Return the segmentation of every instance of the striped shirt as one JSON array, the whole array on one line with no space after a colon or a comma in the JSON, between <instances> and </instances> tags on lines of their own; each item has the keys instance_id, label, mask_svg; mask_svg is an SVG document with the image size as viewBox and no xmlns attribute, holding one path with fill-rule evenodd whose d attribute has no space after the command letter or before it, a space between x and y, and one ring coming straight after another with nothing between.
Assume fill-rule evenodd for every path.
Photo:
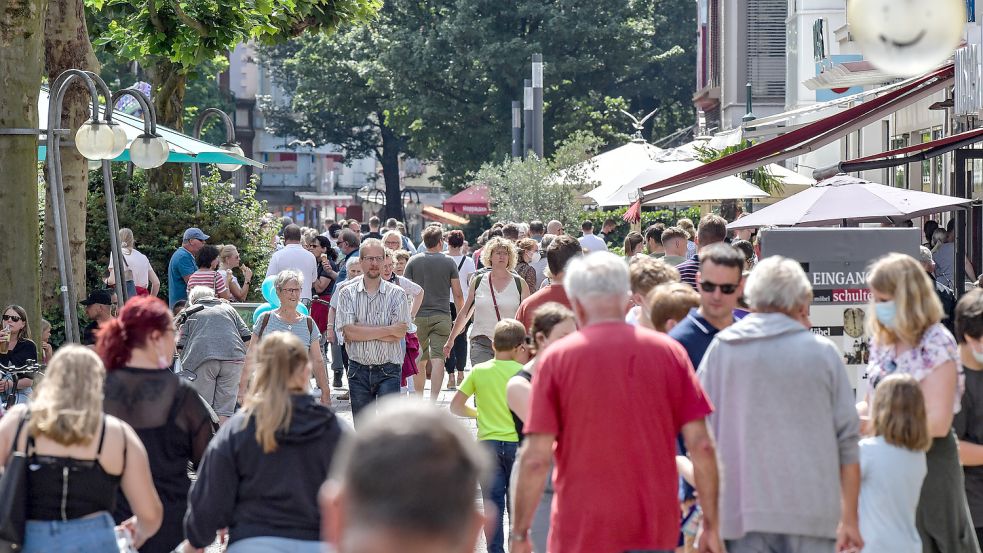
<instances>
[{"instance_id":1,"label":"striped shirt","mask_svg":"<svg viewBox=\"0 0 983 553\"><path fill-rule=\"evenodd\" d=\"M338 292L339 298L336 319L336 327L341 333L347 325L355 325L381 327L401 323L410 324L409 310L406 293L398 286L381 280L378 292L371 294L366 291L363 278ZM346 338L346 348L349 358L362 365L377 365L385 363L403 364L404 352L401 341L385 342L380 340L356 341Z\"/></svg>"},{"instance_id":2,"label":"striped shirt","mask_svg":"<svg viewBox=\"0 0 983 553\"><path fill-rule=\"evenodd\" d=\"M692 257L676 266L676 268L679 272L681 282L689 284L695 289L697 289L696 277L699 270L699 260L698 255L693 255Z\"/></svg>"},{"instance_id":3,"label":"striped shirt","mask_svg":"<svg viewBox=\"0 0 983 553\"><path fill-rule=\"evenodd\" d=\"M187 282L187 291L189 294L192 289L197 286L203 286L214 290L216 297L228 291L228 286L225 279L220 272L204 269L199 269L190 276Z\"/></svg>"}]
</instances>

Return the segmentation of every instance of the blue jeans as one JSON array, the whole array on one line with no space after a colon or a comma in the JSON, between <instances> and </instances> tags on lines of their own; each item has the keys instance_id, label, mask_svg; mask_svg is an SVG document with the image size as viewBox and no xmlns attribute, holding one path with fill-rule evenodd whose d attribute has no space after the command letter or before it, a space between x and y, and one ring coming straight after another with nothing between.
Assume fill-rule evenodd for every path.
<instances>
[{"instance_id":1,"label":"blue jeans","mask_svg":"<svg viewBox=\"0 0 983 553\"><path fill-rule=\"evenodd\" d=\"M113 519L106 511L89 517L64 521L43 521L29 520L26 524L24 545L22 549L23 553L38 553L56 551L63 553L118 553L119 549L116 540L114 529L115 524Z\"/></svg>"},{"instance_id":2,"label":"blue jeans","mask_svg":"<svg viewBox=\"0 0 983 553\"><path fill-rule=\"evenodd\" d=\"M231 544L225 553L323 553L321 541L308 541L278 537L262 536L239 540Z\"/></svg>"},{"instance_id":3,"label":"blue jeans","mask_svg":"<svg viewBox=\"0 0 983 553\"><path fill-rule=\"evenodd\" d=\"M493 532L490 536L486 525L485 532L488 553L504 553L504 538L503 517L509 503L509 494L508 489L512 470L515 460L518 443L493 440L485 440L481 442L490 451L492 458L493 475L491 488L485 491L484 496L494 504L498 512L494 514L495 523Z\"/></svg>"},{"instance_id":4,"label":"blue jeans","mask_svg":"<svg viewBox=\"0 0 983 553\"><path fill-rule=\"evenodd\" d=\"M400 380L402 366L394 363L386 363L378 365L364 365L349 359L347 373L352 409L353 416L357 415L363 408L373 401L387 394L399 394Z\"/></svg>"}]
</instances>

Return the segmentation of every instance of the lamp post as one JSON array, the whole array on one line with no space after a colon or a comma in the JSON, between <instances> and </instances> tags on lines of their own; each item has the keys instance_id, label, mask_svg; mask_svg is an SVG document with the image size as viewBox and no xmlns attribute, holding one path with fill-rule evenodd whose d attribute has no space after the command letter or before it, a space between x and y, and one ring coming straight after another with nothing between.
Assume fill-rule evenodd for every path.
<instances>
[{"instance_id":1,"label":"lamp post","mask_svg":"<svg viewBox=\"0 0 983 553\"><path fill-rule=\"evenodd\" d=\"M543 111L544 107L543 90L543 58L542 54L532 54L532 77L531 82L533 97L533 115L532 148L541 160L544 156L544 134Z\"/></svg>"},{"instance_id":2,"label":"lamp post","mask_svg":"<svg viewBox=\"0 0 983 553\"><path fill-rule=\"evenodd\" d=\"M513 159L520 159L522 156L522 103L514 100L511 105L512 123L511 128L512 132L511 139L511 153Z\"/></svg>"},{"instance_id":3,"label":"lamp post","mask_svg":"<svg viewBox=\"0 0 983 553\"><path fill-rule=\"evenodd\" d=\"M131 159L136 166L149 168L161 165L167 160L168 148L166 141L156 135L156 115L149 99L137 90L128 89L112 94L105 82L94 72L70 69L60 74L53 84L49 95L48 120L46 140L48 177L48 189L54 210L56 256L61 284L60 288L65 320L65 336L67 342L78 342L80 338L77 311L77 295L71 269L71 257L62 174L60 149L61 137L69 131L60 127L63 101L68 88L75 80L80 80L89 93L92 109L91 117L76 133L76 146L85 158L100 161L103 172L110 243L114 260L117 301L125 303L126 293L123 278L123 260L118 238L119 227L116 209L110 162L127 149L127 136L118 125L112 122L113 102L122 95L133 96L144 107L144 131L130 146ZM103 111L103 121L99 117L99 98L100 92L106 101Z\"/></svg>"},{"instance_id":4,"label":"lamp post","mask_svg":"<svg viewBox=\"0 0 983 553\"><path fill-rule=\"evenodd\" d=\"M746 131L754 130L754 128L747 126L757 118L752 111L752 83L748 82L746 85L746 114L741 118ZM753 210L753 200L750 198L745 198L745 212L750 214ZM747 171L747 180L753 183L754 181L754 170Z\"/></svg>"},{"instance_id":5,"label":"lamp post","mask_svg":"<svg viewBox=\"0 0 983 553\"><path fill-rule=\"evenodd\" d=\"M239 156L244 155L244 151L236 142L234 123L228 114L217 108L207 108L200 113L195 122L192 136L196 139L200 139L204 123L210 116L218 116L224 123L226 134L226 142L219 147ZM193 163L191 167L192 183L192 190L195 201L196 213L200 213L200 203L199 196L201 189L201 172L199 163ZM216 164L218 169L228 172L234 172L241 168L241 164L221 164Z\"/></svg>"},{"instance_id":6,"label":"lamp post","mask_svg":"<svg viewBox=\"0 0 983 553\"><path fill-rule=\"evenodd\" d=\"M523 158L527 158L529 153L533 148L533 91L530 79L525 79L523 85Z\"/></svg>"}]
</instances>

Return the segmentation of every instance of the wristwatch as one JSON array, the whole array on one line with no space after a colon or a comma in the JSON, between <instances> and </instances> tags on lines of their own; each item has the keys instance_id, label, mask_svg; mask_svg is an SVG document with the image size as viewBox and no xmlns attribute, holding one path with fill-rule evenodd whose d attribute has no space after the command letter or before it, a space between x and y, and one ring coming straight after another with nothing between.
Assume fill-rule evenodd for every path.
<instances>
[{"instance_id":1,"label":"wristwatch","mask_svg":"<svg viewBox=\"0 0 983 553\"><path fill-rule=\"evenodd\" d=\"M528 529L523 532L510 532L509 537L510 541L519 542L525 542L529 540L530 529Z\"/></svg>"}]
</instances>

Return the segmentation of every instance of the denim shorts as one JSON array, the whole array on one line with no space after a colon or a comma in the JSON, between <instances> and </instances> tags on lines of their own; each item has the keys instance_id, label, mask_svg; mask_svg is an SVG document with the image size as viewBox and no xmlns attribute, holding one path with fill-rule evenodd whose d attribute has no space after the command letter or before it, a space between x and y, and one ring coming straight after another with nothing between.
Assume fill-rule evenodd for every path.
<instances>
[{"instance_id":1,"label":"denim shorts","mask_svg":"<svg viewBox=\"0 0 983 553\"><path fill-rule=\"evenodd\" d=\"M117 544L114 530L115 524L113 518L105 511L87 517L65 521L43 521L29 520L26 524L24 545L22 549L23 553L37 553L57 551L61 553L118 553L119 549Z\"/></svg>"}]
</instances>

